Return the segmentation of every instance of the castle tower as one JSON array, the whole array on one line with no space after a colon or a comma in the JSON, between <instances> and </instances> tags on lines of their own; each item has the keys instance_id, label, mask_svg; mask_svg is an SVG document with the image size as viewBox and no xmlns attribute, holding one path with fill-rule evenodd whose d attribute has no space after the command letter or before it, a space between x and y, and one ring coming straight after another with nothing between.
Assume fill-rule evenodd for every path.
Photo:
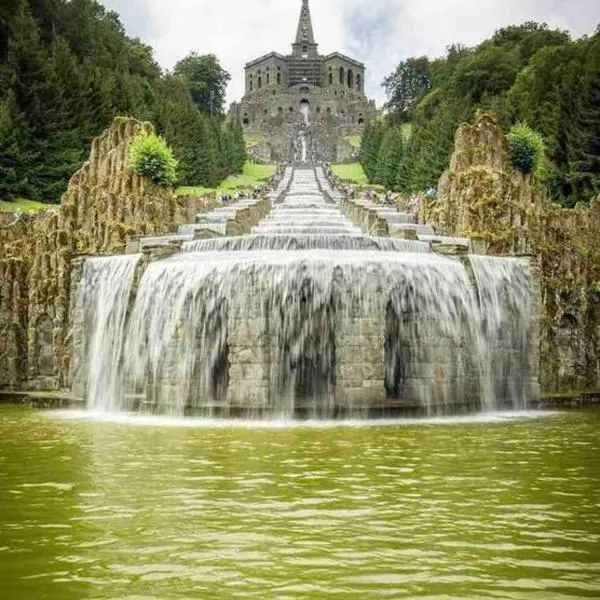
<instances>
[{"instance_id":1,"label":"castle tower","mask_svg":"<svg viewBox=\"0 0 600 600\"><path fill-rule=\"evenodd\" d=\"M241 102L233 104L230 111L231 118L241 123L248 132L265 141L253 153L262 160L292 161L298 149L293 144L298 135L298 129L306 123L306 107L310 114L310 132L313 146L311 154L321 160L345 160L356 151L345 138L361 133L365 122L376 110L374 103L369 101L365 94L366 65L355 59L337 52L322 56L319 52L314 33L309 0L301 0L300 16L290 55L271 52L247 63L245 67L245 92Z\"/></svg>"},{"instance_id":2,"label":"castle tower","mask_svg":"<svg viewBox=\"0 0 600 600\"><path fill-rule=\"evenodd\" d=\"M318 46L315 42L309 4L309 0L303 0L295 42L292 46L292 56L299 58L314 58L318 57Z\"/></svg>"}]
</instances>

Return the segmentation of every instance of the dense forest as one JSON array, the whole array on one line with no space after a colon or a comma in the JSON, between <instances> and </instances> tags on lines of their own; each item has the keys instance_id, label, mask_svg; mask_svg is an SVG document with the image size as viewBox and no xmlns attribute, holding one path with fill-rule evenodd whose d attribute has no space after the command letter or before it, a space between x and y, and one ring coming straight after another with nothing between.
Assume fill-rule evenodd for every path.
<instances>
[{"instance_id":1,"label":"dense forest","mask_svg":"<svg viewBox=\"0 0 600 600\"><path fill-rule=\"evenodd\" d=\"M425 57L411 58L402 62L384 82L388 100L385 119L368 125L363 138L363 165L370 181L404 192L434 190L441 174L449 164L454 132L459 124L472 118L478 109L493 111L507 131L516 123L526 123L543 136L546 153L538 174L546 183L554 200L565 206L572 206L580 201L587 202L600 193L600 28L591 36L573 41L568 33L549 29L545 24L527 23L498 30L495 35L475 48L451 46L443 59L431 60Z\"/></svg>"},{"instance_id":2,"label":"dense forest","mask_svg":"<svg viewBox=\"0 0 600 600\"><path fill-rule=\"evenodd\" d=\"M200 56L193 54L179 62L172 73L163 73L155 61L151 47L127 36L117 14L107 10L95 0L3 0L0 4L0 198L23 197L51 202L58 202L70 177L86 159L91 139L108 127L115 116L125 115L152 122L171 146L179 163L179 181L183 184L213 186L230 174L242 171L245 159L245 147L242 128L224 119L224 95L229 77L213 55Z\"/></svg>"}]
</instances>

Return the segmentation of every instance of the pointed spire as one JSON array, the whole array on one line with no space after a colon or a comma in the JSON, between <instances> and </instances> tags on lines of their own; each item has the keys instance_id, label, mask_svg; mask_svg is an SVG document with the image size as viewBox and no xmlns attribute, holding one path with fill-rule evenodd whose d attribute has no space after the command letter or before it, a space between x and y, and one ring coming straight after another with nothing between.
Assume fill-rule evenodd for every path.
<instances>
[{"instance_id":1,"label":"pointed spire","mask_svg":"<svg viewBox=\"0 0 600 600\"><path fill-rule=\"evenodd\" d=\"M315 41L314 36L312 22L308 0L303 0L295 44L315 45Z\"/></svg>"}]
</instances>

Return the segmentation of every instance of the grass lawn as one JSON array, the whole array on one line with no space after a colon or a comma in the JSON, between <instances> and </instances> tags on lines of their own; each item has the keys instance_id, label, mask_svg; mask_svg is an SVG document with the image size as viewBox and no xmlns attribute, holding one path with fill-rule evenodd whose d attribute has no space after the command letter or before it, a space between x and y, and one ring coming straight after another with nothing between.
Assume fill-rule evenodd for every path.
<instances>
[{"instance_id":1,"label":"grass lawn","mask_svg":"<svg viewBox=\"0 0 600 600\"><path fill-rule=\"evenodd\" d=\"M57 205L46 204L21 198L19 198L13 201L0 201L0 211L5 212L15 212L19 211L24 213L31 212L38 212L49 209L58 209Z\"/></svg>"},{"instance_id":2,"label":"grass lawn","mask_svg":"<svg viewBox=\"0 0 600 600\"><path fill-rule=\"evenodd\" d=\"M368 185L368 180L361 163L351 163L349 164L340 164L331 166L333 173L343 181L360 185Z\"/></svg>"},{"instance_id":3,"label":"grass lawn","mask_svg":"<svg viewBox=\"0 0 600 600\"><path fill-rule=\"evenodd\" d=\"M246 163L242 174L229 177L220 184L218 188L212 188L189 186L180 187L176 190L176 194L180 196L195 195L219 194L244 189L249 189L267 182L276 172L278 168L274 165L263 165L251 163Z\"/></svg>"}]
</instances>

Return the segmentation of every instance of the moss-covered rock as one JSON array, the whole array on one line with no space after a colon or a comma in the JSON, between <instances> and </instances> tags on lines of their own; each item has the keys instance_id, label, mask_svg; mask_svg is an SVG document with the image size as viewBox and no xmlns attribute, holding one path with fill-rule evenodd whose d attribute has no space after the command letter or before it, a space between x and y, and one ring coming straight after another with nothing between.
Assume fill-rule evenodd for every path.
<instances>
[{"instance_id":1,"label":"moss-covered rock","mask_svg":"<svg viewBox=\"0 0 600 600\"><path fill-rule=\"evenodd\" d=\"M484 242L490 253L528 253L537 256L542 290L541 341L542 383L546 391L598 388L600 384L600 299L595 287L600 278L600 198L589 207L579 206L569 211L551 202L543 185L533 175L525 175L511 166L506 136L492 115L480 114L473 125L465 124L458 129L450 168L440 179L437 199L425 202L422 217L446 234L476 238Z\"/></svg>"}]
</instances>

